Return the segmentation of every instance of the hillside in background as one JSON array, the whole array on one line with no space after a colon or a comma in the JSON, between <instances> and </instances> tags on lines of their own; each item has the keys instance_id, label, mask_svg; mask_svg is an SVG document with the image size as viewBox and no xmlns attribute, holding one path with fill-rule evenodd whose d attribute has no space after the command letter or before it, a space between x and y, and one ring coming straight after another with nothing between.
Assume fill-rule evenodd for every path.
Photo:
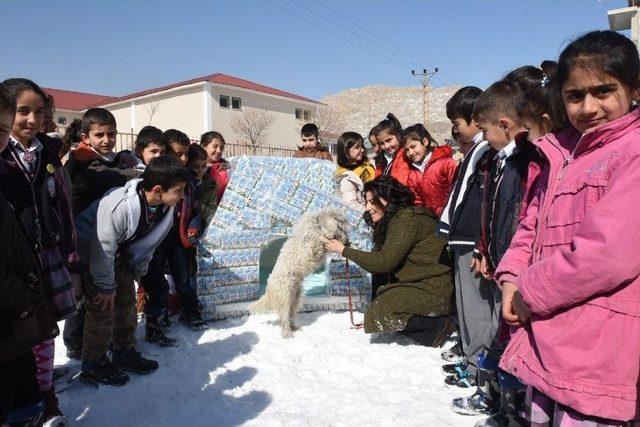
<instances>
[{"instance_id":1,"label":"hillside in background","mask_svg":"<svg viewBox=\"0 0 640 427\"><path fill-rule=\"evenodd\" d=\"M371 128L386 116L388 112L394 113L401 123L403 127L422 122L422 87L394 87L377 85L360 88L349 89L339 93L326 96L321 101L330 107L333 123L338 122L339 126L333 127L356 131L366 137ZM429 115L430 123L428 129L439 143L450 137L450 123L446 116L445 106L447 101L461 86L447 86L441 88L431 89L430 94Z\"/></svg>"}]
</instances>

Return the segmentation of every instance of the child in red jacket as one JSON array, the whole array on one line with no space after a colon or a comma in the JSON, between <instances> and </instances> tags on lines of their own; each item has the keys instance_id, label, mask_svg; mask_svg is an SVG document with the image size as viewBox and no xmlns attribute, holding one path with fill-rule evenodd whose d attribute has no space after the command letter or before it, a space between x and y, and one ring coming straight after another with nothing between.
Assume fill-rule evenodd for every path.
<instances>
[{"instance_id":1,"label":"child in red jacket","mask_svg":"<svg viewBox=\"0 0 640 427\"><path fill-rule=\"evenodd\" d=\"M401 142L407 157L411 163L408 179L408 185L416 197L414 203L430 210L440 217L446 204L448 196L452 186L458 162L452 158L453 150L448 146L439 146L422 124L416 124L405 129L401 135Z\"/></svg>"},{"instance_id":2,"label":"child in red jacket","mask_svg":"<svg viewBox=\"0 0 640 427\"><path fill-rule=\"evenodd\" d=\"M385 119L380 122L374 129L376 130L375 137L378 144L382 146L384 159L380 162L377 162L375 176L390 175L402 184L408 186L410 163L405 155L405 151L400 142L401 138L402 128L400 122L392 113L388 113Z\"/></svg>"}]
</instances>

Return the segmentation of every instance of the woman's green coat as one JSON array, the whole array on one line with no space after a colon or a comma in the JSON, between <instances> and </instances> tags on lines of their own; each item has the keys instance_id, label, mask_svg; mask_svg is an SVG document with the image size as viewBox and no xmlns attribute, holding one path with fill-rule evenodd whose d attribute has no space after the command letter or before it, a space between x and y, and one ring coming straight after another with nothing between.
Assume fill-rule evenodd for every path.
<instances>
[{"instance_id":1,"label":"woman's green coat","mask_svg":"<svg viewBox=\"0 0 640 427\"><path fill-rule=\"evenodd\" d=\"M366 333L399 331L403 330L409 318L414 315L437 317L449 314L452 310L453 288L451 269L451 261L446 250L446 241L436 236L435 231L437 219L433 213L421 207L405 207L398 210L389 222L384 243L379 250L371 252L359 251L346 246L342 255L372 273L389 273L389 284L380 288L365 316L364 326Z\"/></svg>"}]
</instances>

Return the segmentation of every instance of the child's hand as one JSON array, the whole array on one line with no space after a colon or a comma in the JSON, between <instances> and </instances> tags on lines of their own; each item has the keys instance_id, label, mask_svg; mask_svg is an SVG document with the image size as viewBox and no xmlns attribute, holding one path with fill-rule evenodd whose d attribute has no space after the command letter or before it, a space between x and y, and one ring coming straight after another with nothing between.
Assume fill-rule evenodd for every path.
<instances>
[{"instance_id":1,"label":"child's hand","mask_svg":"<svg viewBox=\"0 0 640 427\"><path fill-rule=\"evenodd\" d=\"M513 306L514 295L516 294L518 289L516 285L507 281L502 284L502 316L506 323L512 326L521 326L522 324L518 315L515 310Z\"/></svg>"},{"instance_id":2,"label":"child's hand","mask_svg":"<svg viewBox=\"0 0 640 427\"><path fill-rule=\"evenodd\" d=\"M345 245L339 241L334 239L327 241L324 246L327 251L337 253L341 255L345 247Z\"/></svg>"},{"instance_id":3,"label":"child's hand","mask_svg":"<svg viewBox=\"0 0 640 427\"><path fill-rule=\"evenodd\" d=\"M493 279L493 274L490 270L488 264L487 257L483 256L480 262L480 272L485 279Z\"/></svg>"},{"instance_id":4,"label":"child's hand","mask_svg":"<svg viewBox=\"0 0 640 427\"><path fill-rule=\"evenodd\" d=\"M532 314L531 310L529 308L524 301L520 292L516 291L514 295L512 306L519 319L522 324L526 323L530 318Z\"/></svg>"},{"instance_id":5,"label":"child's hand","mask_svg":"<svg viewBox=\"0 0 640 427\"><path fill-rule=\"evenodd\" d=\"M189 228L187 233L187 237L190 238L197 238L199 234L198 230L195 228Z\"/></svg>"},{"instance_id":6,"label":"child's hand","mask_svg":"<svg viewBox=\"0 0 640 427\"><path fill-rule=\"evenodd\" d=\"M103 311L107 312L112 311L114 306L115 294L106 294L98 293L93 299L93 303L99 305Z\"/></svg>"}]
</instances>

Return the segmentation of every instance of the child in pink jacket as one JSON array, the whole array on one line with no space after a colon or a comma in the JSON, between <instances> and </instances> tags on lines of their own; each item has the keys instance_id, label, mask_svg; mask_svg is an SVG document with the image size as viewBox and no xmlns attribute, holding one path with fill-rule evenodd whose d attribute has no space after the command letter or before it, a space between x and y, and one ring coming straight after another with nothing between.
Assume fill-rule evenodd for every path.
<instances>
[{"instance_id":1,"label":"child in pink jacket","mask_svg":"<svg viewBox=\"0 0 640 427\"><path fill-rule=\"evenodd\" d=\"M562 99L571 128L557 134L549 134L536 141L548 163L541 171L524 219L494 276L502 286L503 318L512 325L518 326L500 362L501 367L528 385L529 418L533 425L595 425L619 425L639 418L638 394L640 369L640 221L635 220L640 200L640 110L632 107L640 73L640 61L636 47L629 39L612 31L596 31L585 35L571 43L562 53L552 84Z\"/></svg>"}]
</instances>

